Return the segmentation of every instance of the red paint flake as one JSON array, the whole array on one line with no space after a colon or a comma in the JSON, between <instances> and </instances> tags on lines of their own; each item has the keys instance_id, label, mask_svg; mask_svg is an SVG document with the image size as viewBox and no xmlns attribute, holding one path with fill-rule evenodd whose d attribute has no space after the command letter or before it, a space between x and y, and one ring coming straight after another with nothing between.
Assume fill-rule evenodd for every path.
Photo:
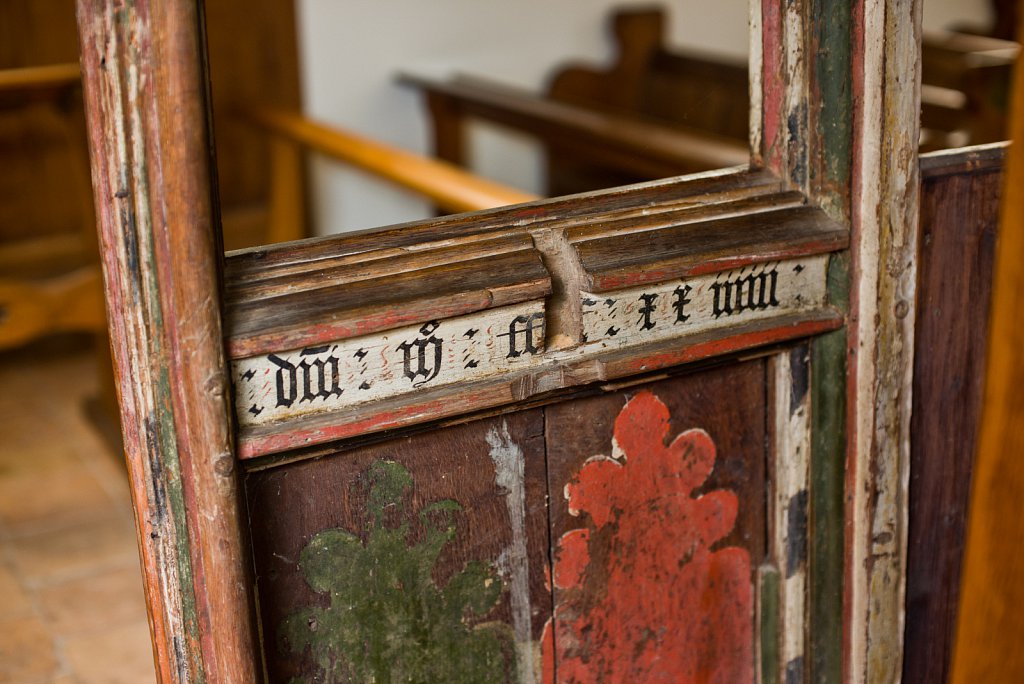
<instances>
[{"instance_id":1,"label":"red paint flake","mask_svg":"<svg viewBox=\"0 0 1024 684\"><path fill-rule=\"evenodd\" d=\"M566 488L569 511L589 517L589 526L565 533L557 545L553 574L556 596L553 627L549 621L542 639L545 681L569 682L753 682L753 598L749 552L739 547L727 547L712 552L711 547L730 533L736 521L739 501L733 492L719 489L694 498L691 493L708 478L715 464L715 446L706 432L695 428L682 433L666 448L670 418L668 408L653 394L643 391L625 405L615 422L614 439L624 458L624 463L604 456L589 460Z\"/></svg>"}]
</instances>

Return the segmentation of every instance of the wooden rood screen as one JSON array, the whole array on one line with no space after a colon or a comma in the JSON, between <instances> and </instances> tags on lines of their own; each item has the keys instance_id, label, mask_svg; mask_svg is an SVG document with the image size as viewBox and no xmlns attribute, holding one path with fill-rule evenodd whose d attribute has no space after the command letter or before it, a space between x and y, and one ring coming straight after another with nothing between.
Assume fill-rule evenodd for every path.
<instances>
[{"instance_id":1,"label":"wooden rood screen","mask_svg":"<svg viewBox=\"0 0 1024 684\"><path fill-rule=\"evenodd\" d=\"M755 2L752 6L752 158L748 167L365 232L232 253L221 263L210 157L201 9L191 2L79 0L79 12L94 175L127 452L161 681L719 681L888 680L898 675L902 637L904 500L915 274L917 3Z\"/></svg>"}]
</instances>

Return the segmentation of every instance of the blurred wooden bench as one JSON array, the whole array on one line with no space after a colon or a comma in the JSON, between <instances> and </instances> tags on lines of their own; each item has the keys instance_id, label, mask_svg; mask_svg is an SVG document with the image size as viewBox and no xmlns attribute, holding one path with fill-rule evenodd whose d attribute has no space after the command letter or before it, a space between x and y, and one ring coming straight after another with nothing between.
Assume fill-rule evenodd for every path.
<instances>
[{"instance_id":1,"label":"blurred wooden bench","mask_svg":"<svg viewBox=\"0 0 1024 684\"><path fill-rule=\"evenodd\" d=\"M616 54L607 68L573 62L558 67L542 95L461 74L444 79L402 74L400 81L423 91L431 118L435 154L460 165L468 164L467 124L470 119L486 120L536 137L545 149L548 195L586 191L747 162L748 68L745 60L669 47L665 42L666 14L661 8L615 10L609 21ZM1007 83L1020 46L1008 41L956 33L925 35L922 65L922 151L999 141L1005 138Z\"/></svg>"},{"instance_id":2,"label":"blurred wooden bench","mask_svg":"<svg viewBox=\"0 0 1024 684\"><path fill-rule=\"evenodd\" d=\"M551 196L748 163L748 94L746 61L689 52L670 51L664 46L665 14L659 9L619 10L609 19L615 42L616 57L608 69L573 63L557 70L542 96L473 77L459 76L443 80L404 74L400 81L423 90L432 119L435 153L439 157L462 165L468 160L465 144L467 119L479 118L537 136L547 153L547 191Z\"/></svg>"},{"instance_id":3,"label":"blurred wooden bench","mask_svg":"<svg viewBox=\"0 0 1024 684\"><path fill-rule=\"evenodd\" d=\"M921 150L926 151L1001 141L1007 139L1008 108L1011 72L1020 50L1019 43L999 39L962 33L947 32L925 34L922 46L922 127Z\"/></svg>"},{"instance_id":4,"label":"blurred wooden bench","mask_svg":"<svg viewBox=\"0 0 1024 684\"><path fill-rule=\"evenodd\" d=\"M255 108L233 112L233 116L247 122L269 141L270 161L266 234L262 243L242 242L244 247L303 238L308 231L304 218L303 156L310 151L349 165L428 198L447 212L471 211L530 201L536 197L474 176L457 167L395 148L341 129L331 127L288 110ZM106 324L102 304L102 284L95 251L95 236L86 174L81 235L37 238L0 247L0 348L21 344L48 333L67 331L104 332ZM15 74L0 72L0 95L6 83L17 83L37 96L35 91L77 88L78 73L76 65L67 65L58 70L63 80L57 81L54 70L42 70L35 74ZM84 157L84 140L69 147ZM230 216L224 231L232 236Z\"/></svg>"},{"instance_id":5,"label":"blurred wooden bench","mask_svg":"<svg viewBox=\"0 0 1024 684\"><path fill-rule=\"evenodd\" d=\"M99 275L84 122L82 118L79 69L75 63L0 70L0 145L4 149L3 190L0 203L0 349L19 345L48 333L75 331L102 333L106 328Z\"/></svg>"},{"instance_id":6,"label":"blurred wooden bench","mask_svg":"<svg viewBox=\"0 0 1024 684\"><path fill-rule=\"evenodd\" d=\"M67 0L34 0L30 3L0 3L0 176L0 351L55 332L106 332L100 291L95 226L82 104L74 3ZM279 143L230 112L242 105L299 108L300 93L293 5L279 0L223 0L206 6L212 101L219 113L214 141L219 175L220 214L226 250L306 237L304 166L295 146ZM106 363L107 345L103 342L100 357Z\"/></svg>"}]
</instances>

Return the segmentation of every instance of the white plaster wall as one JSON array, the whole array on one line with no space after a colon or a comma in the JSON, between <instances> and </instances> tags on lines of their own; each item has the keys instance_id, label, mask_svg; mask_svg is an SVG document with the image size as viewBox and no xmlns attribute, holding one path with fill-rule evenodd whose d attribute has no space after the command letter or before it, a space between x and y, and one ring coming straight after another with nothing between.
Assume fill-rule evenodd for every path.
<instances>
[{"instance_id":1,"label":"white plaster wall","mask_svg":"<svg viewBox=\"0 0 1024 684\"><path fill-rule=\"evenodd\" d=\"M553 66L570 58L606 61L612 56L605 23L610 7L649 4L652 0L298 0L300 59L306 114L417 152L429 153L427 116L417 93L395 84L395 75L404 70L440 73L458 71L481 75L524 87L540 89ZM320 234L391 224L429 216L430 206L406 193L322 159L312 161L313 219ZM670 12L669 43L731 55L746 55L748 46L748 8L746 0L664 0ZM540 154L531 139L481 124L472 130L473 168L477 173L535 193L540 193ZM961 23L984 24L989 21L986 0L925 0L924 25L928 31Z\"/></svg>"},{"instance_id":2,"label":"white plaster wall","mask_svg":"<svg viewBox=\"0 0 1024 684\"><path fill-rule=\"evenodd\" d=\"M404 70L476 73L524 87L540 88L552 66L571 58L608 60L612 49L604 22L611 6L650 4L650 0L298 0L299 38L305 112L309 115L411 150L426 153L429 148L426 112L417 93L395 85L395 75ZM319 234L397 223L429 216L430 209L425 203L360 174L317 159L312 166L314 218ZM746 55L748 10L745 0L677 0L670 4L670 42L732 55ZM527 138L513 138L481 125L473 131L474 169L484 175L533 192L539 192L540 157Z\"/></svg>"},{"instance_id":3,"label":"white plaster wall","mask_svg":"<svg viewBox=\"0 0 1024 684\"><path fill-rule=\"evenodd\" d=\"M934 31L952 28L958 25L966 25L982 27L987 27L992 20L989 4L989 0L924 0L922 24L925 31Z\"/></svg>"}]
</instances>

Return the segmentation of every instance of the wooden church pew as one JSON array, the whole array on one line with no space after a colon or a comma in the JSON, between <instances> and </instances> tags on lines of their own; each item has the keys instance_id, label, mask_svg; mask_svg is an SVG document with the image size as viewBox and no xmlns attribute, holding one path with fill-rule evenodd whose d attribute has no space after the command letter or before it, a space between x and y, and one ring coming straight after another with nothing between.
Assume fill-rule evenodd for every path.
<instances>
[{"instance_id":1,"label":"wooden church pew","mask_svg":"<svg viewBox=\"0 0 1024 684\"><path fill-rule=\"evenodd\" d=\"M538 138L546 152L548 195L585 191L729 165L743 161L747 147L748 82L746 61L673 48L665 44L665 10L657 8L629 9L614 11L609 22L617 56L608 68L572 62L556 67L542 96L477 77L458 74L446 79L403 74L399 81L423 91L432 124L435 154L462 166L468 163L466 144L468 120L487 120ZM922 152L1004 140L1009 73L1020 49L1016 42L957 33L925 34L922 59Z\"/></svg>"},{"instance_id":2,"label":"wooden church pew","mask_svg":"<svg viewBox=\"0 0 1024 684\"><path fill-rule=\"evenodd\" d=\"M665 17L663 10L646 8L615 11L610 20L616 51L615 62L605 69L577 63L556 69L543 97L477 78L458 75L446 81L402 74L401 81L424 91L432 120L436 155L455 163L466 164L466 121L471 118L485 119L538 137L547 151L547 194L567 194L745 163L748 158L748 93L746 61L669 51L664 47Z\"/></svg>"},{"instance_id":3,"label":"wooden church pew","mask_svg":"<svg viewBox=\"0 0 1024 684\"><path fill-rule=\"evenodd\" d=\"M54 332L81 332L102 333L106 327L98 269L93 207L77 64L63 64L0 70L0 145L4 150L0 180L4 188L0 203L0 349L16 346Z\"/></svg>"},{"instance_id":4,"label":"wooden church pew","mask_svg":"<svg viewBox=\"0 0 1024 684\"><path fill-rule=\"evenodd\" d=\"M70 0L37 0L0 4L0 182L0 350L27 343L42 336L62 332L105 333L106 326L100 294L93 205L81 95L74 2ZM300 96L293 2L223 0L207 4L207 39L212 80L211 96L219 115L215 135L224 246L229 249L297 239L310 234L305 215L304 165L293 146L276 142L230 112L241 105L299 108ZM99 343L101 357L107 354L107 343ZM107 404L115 405L111 392Z\"/></svg>"},{"instance_id":5,"label":"wooden church pew","mask_svg":"<svg viewBox=\"0 0 1024 684\"><path fill-rule=\"evenodd\" d=\"M1021 45L1012 41L960 33L926 33L923 39L922 132L921 149L925 151L996 142L1007 139L1008 107L1011 71L1019 55Z\"/></svg>"}]
</instances>

